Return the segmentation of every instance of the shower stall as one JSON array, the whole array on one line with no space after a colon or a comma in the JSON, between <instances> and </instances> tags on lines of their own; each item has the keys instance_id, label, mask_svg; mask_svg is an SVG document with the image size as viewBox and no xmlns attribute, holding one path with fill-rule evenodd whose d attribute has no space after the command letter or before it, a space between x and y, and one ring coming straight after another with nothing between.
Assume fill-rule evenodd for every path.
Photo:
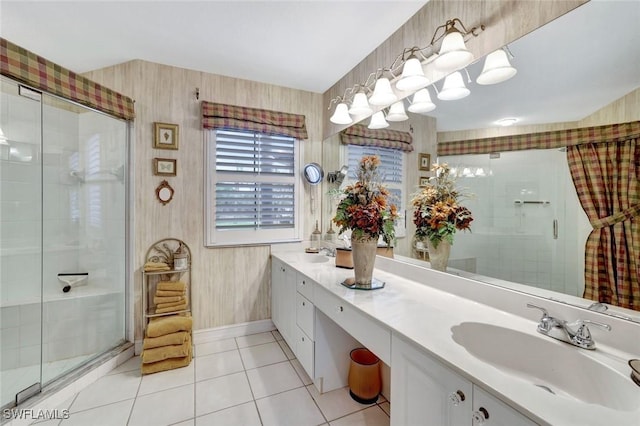
<instances>
[{"instance_id":1,"label":"shower stall","mask_svg":"<svg viewBox=\"0 0 640 426\"><path fill-rule=\"evenodd\" d=\"M43 387L57 380L125 342L127 270L127 166L129 128L126 122L63 99L37 91L1 76L0 133L0 368L0 407L12 406L41 391Z\"/></svg>"}]
</instances>

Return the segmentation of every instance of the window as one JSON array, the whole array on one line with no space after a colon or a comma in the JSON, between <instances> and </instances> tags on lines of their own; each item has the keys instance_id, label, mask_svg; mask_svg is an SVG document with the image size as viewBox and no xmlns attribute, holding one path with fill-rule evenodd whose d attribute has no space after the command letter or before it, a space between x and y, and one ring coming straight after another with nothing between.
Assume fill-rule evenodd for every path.
<instances>
[{"instance_id":1,"label":"window","mask_svg":"<svg viewBox=\"0 0 640 426\"><path fill-rule=\"evenodd\" d=\"M299 240L298 220L299 188L296 172L298 168L298 142L294 137L270 135L252 131L217 129L208 131L207 153L206 214L206 240L208 246L225 245L259 244Z\"/></svg>"},{"instance_id":2,"label":"window","mask_svg":"<svg viewBox=\"0 0 640 426\"><path fill-rule=\"evenodd\" d=\"M361 158L368 155L376 155L380 158L381 162L379 169L383 181L391 193L390 202L397 205L400 216L396 224L396 237L405 237L405 193L403 181L404 171L404 152L399 150L372 146L348 145L347 149L348 165L349 169L348 176L348 180L354 182L357 180L357 172Z\"/></svg>"}]
</instances>

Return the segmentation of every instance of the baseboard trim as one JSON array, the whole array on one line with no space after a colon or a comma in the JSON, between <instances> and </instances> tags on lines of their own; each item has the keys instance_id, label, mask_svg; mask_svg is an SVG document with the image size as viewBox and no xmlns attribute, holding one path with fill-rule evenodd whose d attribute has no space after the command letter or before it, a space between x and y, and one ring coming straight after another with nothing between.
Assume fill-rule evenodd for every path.
<instances>
[{"instance_id":1,"label":"baseboard trim","mask_svg":"<svg viewBox=\"0 0 640 426\"><path fill-rule=\"evenodd\" d=\"M276 327L270 319L261 320L236 324L212 328L196 330L193 331L193 343L197 345L198 344L227 338L231 338L271 331L276 330Z\"/></svg>"}]
</instances>

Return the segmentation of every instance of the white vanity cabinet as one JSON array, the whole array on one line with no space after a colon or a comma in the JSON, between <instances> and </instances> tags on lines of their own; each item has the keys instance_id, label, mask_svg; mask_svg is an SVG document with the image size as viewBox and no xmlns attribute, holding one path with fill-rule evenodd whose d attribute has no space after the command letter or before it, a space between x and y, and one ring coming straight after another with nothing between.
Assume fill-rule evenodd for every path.
<instances>
[{"instance_id":1,"label":"white vanity cabinet","mask_svg":"<svg viewBox=\"0 0 640 426\"><path fill-rule=\"evenodd\" d=\"M536 424L499 400L490 395L485 391L441 364L423 351L394 334L392 340L391 391L393 398L393 413L390 424L394 426L411 425L472 426L532 426Z\"/></svg>"},{"instance_id":2,"label":"white vanity cabinet","mask_svg":"<svg viewBox=\"0 0 640 426\"><path fill-rule=\"evenodd\" d=\"M272 320L280 333L288 344L294 349L293 343L296 342L297 337L296 322L296 271L288 265L281 261L274 258L272 261L271 300Z\"/></svg>"}]
</instances>

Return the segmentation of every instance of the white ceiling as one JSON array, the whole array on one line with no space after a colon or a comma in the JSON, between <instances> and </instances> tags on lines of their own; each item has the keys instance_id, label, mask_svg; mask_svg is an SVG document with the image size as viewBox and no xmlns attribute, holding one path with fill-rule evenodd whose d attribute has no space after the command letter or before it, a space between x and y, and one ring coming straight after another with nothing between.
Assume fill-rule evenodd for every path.
<instances>
[{"instance_id":1,"label":"white ceiling","mask_svg":"<svg viewBox=\"0 0 640 426\"><path fill-rule=\"evenodd\" d=\"M333 85L422 7L427 1L273 1L151 1L101 2L89 0L68 2L0 0L0 36L79 73L135 59L139 59L321 93ZM437 118L439 132L493 126L496 120L506 117L517 117L520 125L579 120L640 86L640 0L592 0L573 11L509 45L515 57L512 62L519 72L513 79L495 86L481 86L470 82L471 96L457 101L438 101L431 87L432 98L439 107L429 115ZM482 60L467 68L473 81L481 71ZM425 46L433 34L425 34Z\"/></svg>"},{"instance_id":2,"label":"white ceiling","mask_svg":"<svg viewBox=\"0 0 640 426\"><path fill-rule=\"evenodd\" d=\"M70 1L21 1L1 0L0 5L0 35L5 38L50 60L79 73L138 59L309 91L323 93L369 54L424 5L427 1L308 1L180 1Z\"/></svg>"}]
</instances>

